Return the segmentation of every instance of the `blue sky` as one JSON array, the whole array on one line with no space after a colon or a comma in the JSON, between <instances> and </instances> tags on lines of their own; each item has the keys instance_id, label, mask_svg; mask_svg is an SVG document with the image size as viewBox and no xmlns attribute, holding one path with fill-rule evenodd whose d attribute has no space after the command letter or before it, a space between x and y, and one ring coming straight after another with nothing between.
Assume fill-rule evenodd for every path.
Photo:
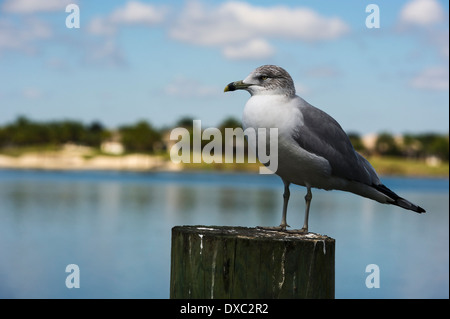
<instances>
[{"instance_id":1,"label":"blue sky","mask_svg":"<svg viewBox=\"0 0 450 319\"><path fill-rule=\"evenodd\" d=\"M449 132L449 41L448 1L433 0L377 1L364 2L359 0L273 1L217 1L195 0L178 1L86 0L2 0L0 4L0 124L11 122L20 114L39 121L73 119L89 123L96 120L111 128L145 119L157 127L170 126L185 115L202 120L202 127L217 126L225 117L233 116L239 119L248 96L246 92L223 93L224 86L232 81L243 79L255 68L263 64L276 64L285 68L295 80L298 95L333 116L347 132L370 133L386 131L393 133ZM80 28L67 29L65 7L71 3L78 4L80 11ZM366 28L366 6L369 2L379 6L380 28Z\"/></svg>"}]
</instances>

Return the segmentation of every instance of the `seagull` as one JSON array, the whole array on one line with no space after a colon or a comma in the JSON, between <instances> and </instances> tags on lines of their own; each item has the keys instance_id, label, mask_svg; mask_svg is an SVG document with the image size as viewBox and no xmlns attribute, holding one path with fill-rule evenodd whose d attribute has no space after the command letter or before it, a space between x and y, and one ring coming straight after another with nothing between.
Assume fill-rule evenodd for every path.
<instances>
[{"instance_id":1,"label":"seagull","mask_svg":"<svg viewBox=\"0 0 450 319\"><path fill-rule=\"evenodd\" d=\"M336 120L323 111L313 106L300 97L296 95L294 83L288 72L279 66L271 65L264 65L257 68L247 76L244 80L232 82L225 87L224 92L239 90L247 90L251 96L244 107L242 123L244 129L253 128L257 133L259 128L278 128L278 166L275 173L280 176L284 184L282 219L280 226L267 228L283 231L289 226L286 220L288 203L290 196L289 184L296 184L306 187L304 224L299 233L308 233L308 221L312 195L311 188L346 191L386 204L390 204L419 213L425 213L424 209L401 197L381 183L380 179L372 166L365 158L355 151L348 137Z\"/></svg>"}]
</instances>

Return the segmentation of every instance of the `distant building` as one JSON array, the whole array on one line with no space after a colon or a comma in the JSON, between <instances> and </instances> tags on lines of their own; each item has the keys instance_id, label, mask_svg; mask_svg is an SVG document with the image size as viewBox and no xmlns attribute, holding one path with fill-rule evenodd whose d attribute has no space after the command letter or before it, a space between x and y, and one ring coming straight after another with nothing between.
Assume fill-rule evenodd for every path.
<instances>
[{"instance_id":1,"label":"distant building","mask_svg":"<svg viewBox=\"0 0 450 319\"><path fill-rule=\"evenodd\" d=\"M115 155L120 155L124 153L125 149L124 145L120 142L121 140L121 136L119 132L117 131L113 131L109 139L101 143L100 148L103 153Z\"/></svg>"},{"instance_id":2,"label":"distant building","mask_svg":"<svg viewBox=\"0 0 450 319\"><path fill-rule=\"evenodd\" d=\"M370 152L374 150L376 145L376 142L378 138L378 134L372 133L370 134L364 135L361 140L362 140L362 143L366 149Z\"/></svg>"},{"instance_id":3,"label":"distant building","mask_svg":"<svg viewBox=\"0 0 450 319\"><path fill-rule=\"evenodd\" d=\"M427 165L432 167L436 167L440 165L442 162L442 160L438 157L433 155L431 156L427 156L425 160Z\"/></svg>"},{"instance_id":4,"label":"distant building","mask_svg":"<svg viewBox=\"0 0 450 319\"><path fill-rule=\"evenodd\" d=\"M102 152L105 153L116 155L120 155L124 153L124 147L122 143L115 141L106 141L102 143L100 147Z\"/></svg>"}]
</instances>

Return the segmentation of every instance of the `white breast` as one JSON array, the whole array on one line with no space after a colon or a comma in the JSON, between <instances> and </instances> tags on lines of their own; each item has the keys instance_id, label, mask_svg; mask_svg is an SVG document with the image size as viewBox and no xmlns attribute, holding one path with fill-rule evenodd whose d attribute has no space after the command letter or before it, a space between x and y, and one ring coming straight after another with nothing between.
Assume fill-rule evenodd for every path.
<instances>
[{"instance_id":1,"label":"white breast","mask_svg":"<svg viewBox=\"0 0 450 319\"><path fill-rule=\"evenodd\" d=\"M243 125L244 129L251 128L258 130L258 128L278 128L278 170L275 172L284 179L296 184L303 185L308 185L321 188L327 188L327 179L331 172L331 168L327 160L323 158L310 153L301 148L295 141L292 136L296 128L303 125L303 118L299 106L303 101L300 97L290 98L280 95L254 95L247 101L243 114Z\"/></svg>"},{"instance_id":2,"label":"white breast","mask_svg":"<svg viewBox=\"0 0 450 319\"><path fill-rule=\"evenodd\" d=\"M281 130L290 132L295 126L303 124L303 117L295 102L297 99L291 99L282 95L253 95L248 101L245 106L243 114L243 123L244 129L249 127L256 128L270 128L277 127L281 132Z\"/></svg>"}]
</instances>

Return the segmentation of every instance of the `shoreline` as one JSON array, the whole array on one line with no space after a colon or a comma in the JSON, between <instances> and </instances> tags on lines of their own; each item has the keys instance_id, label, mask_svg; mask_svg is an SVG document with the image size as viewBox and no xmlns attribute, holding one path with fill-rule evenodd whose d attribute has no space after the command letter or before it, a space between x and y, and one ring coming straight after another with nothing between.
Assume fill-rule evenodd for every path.
<instances>
[{"instance_id":1,"label":"shoreline","mask_svg":"<svg viewBox=\"0 0 450 319\"><path fill-rule=\"evenodd\" d=\"M30 153L16 157L4 155L0 155L0 169L15 169L54 170L105 170L128 171L178 171L182 170L182 165L165 160L162 156L157 156L141 154L132 154L121 156L112 156L100 155L91 157L77 156L71 156L55 153L48 153L34 154Z\"/></svg>"},{"instance_id":2,"label":"shoreline","mask_svg":"<svg viewBox=\"0 0 450 319\"><path fill-rule=\"evenodd\" d=\"M161 155L155 155L141 154L137 153L118 156L99 155L73 154L66 152L52 151L54 152L32 152L23 154L19 156L13 156L0 154L0 169L33 170L87 171L102 171L159 172L191 172L195 171L228 172L237 172L258 173L260 164L215 163L209 164L202 163L196 164L176 164L166 157ZM432 167L424 163L422 164L415 161L404 160L397 159L393 164L390 158L385 159L375 158L373 161L376 170L380 176L398 176L420 178L449 178L447 162L443 164L444 168Z\"/></svg>"}]
</instances>

